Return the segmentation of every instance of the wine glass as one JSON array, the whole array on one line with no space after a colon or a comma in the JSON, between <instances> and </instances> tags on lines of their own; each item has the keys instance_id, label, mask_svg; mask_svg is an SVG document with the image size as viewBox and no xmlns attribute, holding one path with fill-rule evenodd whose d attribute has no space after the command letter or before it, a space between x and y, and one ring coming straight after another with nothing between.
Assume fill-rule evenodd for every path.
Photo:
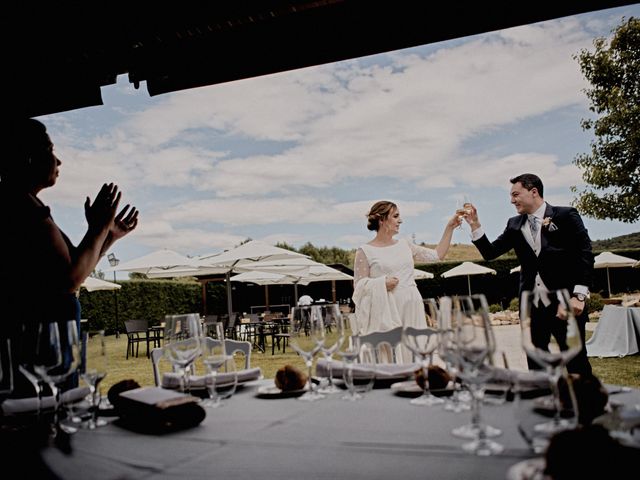
<instances>
[{"instance_id":1,"label":"wine glass","mask_svg":"<svg viewBox=\"0 0 640 480\"><path fill-rule=\"evenodd\" d=\"M32 369L40 381L46 383L49 387L54 397L52 430L51 434L55 437L58 429L63 429L59 422L60 396L62 383L71 375L76 372L80 362L80 345L77 324L75 320L60 322L42 322L35 325L35 337L30 338L34 341L31 345L31 363ZM42 387L39 387L39 403L41 411L43 403Z\"/></svg>"},{"instance_id":2,"label":"wine glass","mask_svg":"<svg viewBox=\"0 0 640 480\"><path fill-rule=\"evenodd\" d=\"M321 347L321 351L324 355L327 362L327 370L328 384L318 390L320 393L327 394L339 393L340 389L333 384L332 363L332 359L333 355L340 347L344 341L345 337L345 332L344 319L338 304L319 305L320 311L323 318L323 323L325 331L324 341Z\"/></svg>"},{"instance_id":3,"label":"wine glass","mask_svg":"<svg viewBox=\"0 0 640 480\"><path fill-rule=\"evenodd\" d=\"M488 437L501 435L501 430L482 423L481 418L481 407L485 384L492 374L492 370L489 365L490 360L495 350L495 338L490 324L488 304L484 295L457 296L453 314L457 316L456 339L460 364L459 376L467 383L472 396L472 413L471 424L453 430L452 434L466 438L472 436L473 440L463 445L463 450L481 456L487 456L500 453L504 450L503 446Z\"/></svg>"},{"instance_id":4,"label":"wine glass","mask_svg":"<svg viewBox=\"0 0 640 480\"><path fill-rule=\"evenodd\" d=\"M206 369L204 381L209 397L202 402L205 407L217 408L224 405L223 400L229 398L235 393L237 386L237 372L235 362L233 355L214 355L203 358Z\"/></svg>"},{"instance_id":5,"label":"wine glass","mask_svg":"<svg viewBox=\"0 0 640 480\"><path fill-rule=\"evenodd\" d=\"M468 195L464 194L461 198L456 199L456 213L461 221L465 219L465 215L470 215L472 212L472 204L470 200ZM461 228L462 224L460 224L458 228Z\"/></svg>"},{"instance_id":6,"label":"wine glass","mask_svg":"<svg viewBox=\"0 0 640 480\"><path fill-rule=\"evenodd\" d=\"M2 337L4 338L0 338L0 405L13 391L13 371L11 351L11 342L9 338Z\"/></svg>"},{"instance_id":7,"label":"wine glass","mask_svg":"<svg viewBox=\"0 0 640 480\"><path fill-rule=\"evenodd\" d=\"M180 390L190 393L190 371L192 365L201 353L201 344L202 330L200 318L198 314L182 314L180 315L169 315L165 316L164 353L173 366L174 370L181 374L181 381Z\"/></svg>"},{"instance_id":8,"label":"wine glass","mask_svg":"<svg viewBox=\"0 0 640 480\"><path fill-rule=\"evenodd\" d=\"M104 419L98 418L98 411L101 398L99 384L107 376L107 355L104 330L98 330L96 331L84 332L82 346L83 349L84 367L80 373L82 378L89 386L90 416L87 422L82 426L91 429L107 425L107 423Z\"/></svg>"},{"instance_id":9,"label":"wine glass","mask_svg":"<svg viewBox=\"0 0 640 480\"><path fill-rule=\"evenodd\" d=\"M520 309L521 339L523 347L528 357L546 370L549 378L553 401L554 411L554 418L550 421L537 424L534 429L539 432L552 433L576 427L577 414L569 419L561 418L562 406L559 390L559 383L568 362L576 356L582 349L582 340L576 319L570 304L570 296L566 289L545 292L536 291L523 291L521 296ZM544 338L539 338L534 342L532 327L539 326L543 322L547 325L548 331L553 331L553 338L550 333Z\"/></svg>"},{"instance_id":10,"label":"wine glass","mask_svg":"<svg viewBox=\"0 0 640 480\"><path fill-rule=\"evenodd\" d=\"M350 336L348 341L343 343L338 353L343 358L343 379L347 388L347 393L341 397L343 400L352 401L356 401L364 398L363 394L370 390L373 386L375 378L375 364L372 358L366 358L367 363L360 363L355 367L355 362L359 359L363 349L359 336ZM372 353L369 349L368 353Z\"/></svg>"},{"instance_id":11,"label":"wine glass","mask_svg":"<svg viewBox=\"0 0 640 480\"><path fill-rule=\"evenodd\" d=\"M325 332L322 313L320 309L320 305L293 307L289 323L289 342L291 346L298 354L304 358L308 371L308 390L301 396L297 398L304 401L312 401L324 398L326 397L313 389L312 372L313 357L319 352L323 345L325 336Z\"/></svg>"},{"instance_id":12,"label":"wine glass","mask_svg":"<svg viewBox=\"0 0 640 480\"><path fill-rule=\"evenodd\" d=\"M429 327L425 328L417 328L413 326L404 325L402 331L402 342L408 349L420 358L424 378L422 395L411 400L409 404L420 406L431 406L444 403L444 400L431 394L429 388L428 373L429 375L429 367L432 362L433 354L436 350L439 344L440 331L436 328ZM429 311L431 318L435 319L439 317L438 306L435 299L427 299L425 303Z\"/></svg>"},{"instance_id":13,"label":"wine glass","mask_svg":"<svg viewBox=\"0 0 640 480\"><path fill-rule=\"evenodd\" d=\"M457 335L456 335L458 323L459 315L453 315L453 305L452 298L448 296L439 297L439 314L437 318L440 331L440 341L438 351L440 356L445 362L447 370L451 376L453 381L453 392L450 399L445 402L444 409L455 413L459 413L470 409L468 392L462 392L460 383L458 382L460 361L458 353Z\"/></svg>"}]
</instances>

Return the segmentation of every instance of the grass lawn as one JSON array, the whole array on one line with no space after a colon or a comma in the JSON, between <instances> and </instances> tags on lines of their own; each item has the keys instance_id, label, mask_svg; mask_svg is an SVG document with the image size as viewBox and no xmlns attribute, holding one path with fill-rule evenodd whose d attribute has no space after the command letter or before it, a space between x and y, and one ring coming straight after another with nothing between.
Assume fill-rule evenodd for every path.
<instances>
[{"instance_id":1,"label":"grass lawn","mask_svg":"<svg viewBox=\"0 0 640 480\"><path fill-rule=\"evenodd\" d=\"M103 394L107 392L111 385L125 379L133 379L143 386L153 386L154 384L151 360L146 357L146 351L143 344L140 348L140 356L126 359L127 338L122 333L118 339L115 335L106 337L109 360L108 374L102 383ZM590 358L594 372L602 382L640 388L640 354L621 358ZM251 367L261 367L265 378L274 378L276 371L287 363L306 371L304 361L289 347L286 354L276 351L275 355L271 355L271 348L268 344L266 354L255 350L251 353ZM168 363L163 359L160 364L161 371L168 370ZM243 362L240 357L237 362L240 369ZM198 365L198 371L204 371L202 365ZM587 332L588 337L592 332Z\"/></svg>"}]
</instances>

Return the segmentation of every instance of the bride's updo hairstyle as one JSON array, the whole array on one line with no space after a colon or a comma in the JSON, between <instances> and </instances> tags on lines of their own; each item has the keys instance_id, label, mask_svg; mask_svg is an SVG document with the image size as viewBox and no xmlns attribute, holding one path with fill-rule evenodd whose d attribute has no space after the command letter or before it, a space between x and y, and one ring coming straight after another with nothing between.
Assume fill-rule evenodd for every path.
<instances>
[{"instance_id":1,"label":"bride's updo hairstyle","mask_svg":"<svg viewBox=\"0 0 640 480\"><path fill-rule=\"evenodd\" d=\"M393 209L397 209L397 205L392 202L388 201L377 201L371 208L367 216L367 229L371 231L379 231L379 222L386 219L392 211Z\"/></svg>"}]
</instances>

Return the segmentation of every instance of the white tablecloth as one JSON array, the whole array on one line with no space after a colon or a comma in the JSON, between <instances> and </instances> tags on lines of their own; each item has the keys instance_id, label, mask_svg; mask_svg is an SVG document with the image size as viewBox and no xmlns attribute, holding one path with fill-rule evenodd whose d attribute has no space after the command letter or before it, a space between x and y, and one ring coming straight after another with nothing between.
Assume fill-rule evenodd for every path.
<instances>
[{"instance_id":1,"label":"white tablecloth","mask_svg":"<svg viewBox=\"0 0 640 480\"><path fill-rule=\"evenodd\" d=\"M207 418L197 427L176 433L159 436L137 434L112 425L92 431L82 430L72 437L73 454L67 456L55 449L44 451L44 458L60 477L67 480L90 478L94 480L134 478L173 479L296 479L347 479L351 480L402 479L504 479L510 466L532 455L516 430L516 416L513 402L483 406L483 418L505 432L498 440L506 447L500 456L483 458L464 453L461 449L462 440L451 435L450 430L469 421L469 413L454 414L438 407L419 407L408 404L410 399L394 395L389 389L375 389L359 402L348 402L340 399L340 394L315 402L303 402L295 398L263 399L255 397L257 386L243 388L220 409L207 409ZM629 396L632 403L640 403L640 391L616 395L617 401ZM258 384L272 384L272 380L262 380Z\"/></svg>"},{"instance_id":2,"label":"white tablecloth","mask_svg":"<svg viewBox=\"0 0 640 480\"><path fill-rule=\"evenodd\" d=\"M640 308L636 307L625 307L613 305L606 305L603 310L592 336L586 343L588 357L619 357L636 354L640 351L639 347L640 341Z\"/></svg>"}]
</instances>

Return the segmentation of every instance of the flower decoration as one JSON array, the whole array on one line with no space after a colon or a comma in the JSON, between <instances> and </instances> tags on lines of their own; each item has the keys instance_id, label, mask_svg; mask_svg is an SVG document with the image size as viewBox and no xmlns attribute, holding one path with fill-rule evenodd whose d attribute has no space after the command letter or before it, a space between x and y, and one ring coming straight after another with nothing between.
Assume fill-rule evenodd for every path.
<instances>
[{"instance_id":1,"label":"flower decoration","mask_svg":"<svg viewBox=\"0 0 640 480\"><path fill-rule=\"evenodd\" d=\"M551 218L552 217L545 217L542 221L542 226L543 228L547 228L550 232L556 231L558 228L553 222Z\"/></svg>"}]
</instances>

